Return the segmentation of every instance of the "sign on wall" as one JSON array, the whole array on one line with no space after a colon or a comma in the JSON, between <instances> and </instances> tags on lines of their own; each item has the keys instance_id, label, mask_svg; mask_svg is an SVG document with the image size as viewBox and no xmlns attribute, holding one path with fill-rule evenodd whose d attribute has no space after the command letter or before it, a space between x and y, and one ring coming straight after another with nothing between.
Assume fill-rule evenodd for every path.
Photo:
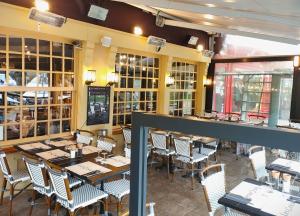
<instances>
[{"instance_id":1,"label":"sign on wall","mask_svg":"<svg viewBox=\"0 0 300 216\"><path fill-rule=\"evenodd\" d=\"M87 125L107 124L109 122L110 94L110 87L109 87L88 86L88 94L87 115Z\"/></svg>"}]
</instances>

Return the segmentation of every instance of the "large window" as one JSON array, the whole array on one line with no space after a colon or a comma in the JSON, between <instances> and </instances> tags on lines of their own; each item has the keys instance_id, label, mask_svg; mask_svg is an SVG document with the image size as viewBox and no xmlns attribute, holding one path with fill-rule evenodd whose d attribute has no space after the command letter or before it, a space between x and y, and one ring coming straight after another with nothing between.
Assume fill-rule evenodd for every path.
<instances>
[{"instance_id":1,"label":"large window","mask_svg":"<svg viewBox=\"0 0 300 216\"><path fill-rule=\"evenodd\" d=\"M0 96L0 139L3 141L16 140L24 138L40 137L67 132L71 131L72 105L72 99L74 88L74 50L73 45L53 41L7 35L0 35L0 87L1 91Z\"/></svg>"},{"instance_id":2,"label":"large window","mask_svg":"<svg viewBox=\"0 0 300 216\"><path fill-rule=\"evenodd\" d=\"M190 115L194 115L195 109L195 94L196 90L197 70L197 65L175 60L172 64L172 70L170 74L175 80L175 85L171 88L170 92L169 113L170 115L179 116Z\"/></svg>"},{"instance_id":3,"label":"large window","mask_svg":"<svg viewBox=\"0 0 300 216\"><path fill-rule=\"evenodd\" d=\"M159 67L159 59L152 56L147 56L137 55L126 53L117 53L116 58L115 66L115 70L119 75L119 81L114 90L114 98L113 121L113 126L127 124L131 124L131 111L137 111L156 112L157 106L157 93L158 89Z\"/></svg>"}]
</instances>

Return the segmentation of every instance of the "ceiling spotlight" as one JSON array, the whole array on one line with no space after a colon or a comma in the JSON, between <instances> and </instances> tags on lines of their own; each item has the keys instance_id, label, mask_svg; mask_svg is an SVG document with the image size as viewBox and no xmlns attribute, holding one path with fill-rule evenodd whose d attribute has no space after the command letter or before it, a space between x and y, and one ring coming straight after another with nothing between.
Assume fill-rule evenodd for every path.
<instances>
[{"instance_id":1,"label":"ceiling spotlight","mask_svg":"<svg viewBox=\"0 0 300 216\"><path fill-rule=\"evenodd\" d=\"M198 41L199 38L195 36L191 36L188 42L189 45L196 45Z\"/></svg>"},{"instance_id":2,"label":"ceiling spotlight","mask_svg":"<svg viewBox=\"0 0 300 216\"><path fill-rule=\"evenodd\" d=\"M210 14L204 14L204 18L206 19L213 20L214 18L214 16Z\"/></svg>"},{"instance_id":3,"label":"ceiling spotlight","mask_svg":"<svg viewBox=\"0 0 300 216\"><path fill-rule=\"evenodd\" d=\"M208 6L206 7L211 7L212 8L213 7L217 7L215 6L217 5L208 3L204 5Z\"/></svg>"},{"instance_id":4,"label":"ceiling spotlight","mask_svg":"<svg viewBox=\"0 0 300 216\"><path fill-rule=\"evenodd\" d=\"M224 2L229 3L235 3L237 1L235 0L224 0Z\"/></svg>"},{"instance_id":5,"label":"ceiling spotlight","mask_svg":"<svg viewBox=\"0 0 300 216\"><path fill-rule=\"evenodd\" d=\"M35 0L35 6L37 10L42 11L44 12L49 10L49 3L47 1L43 0Z\"/></svg>"},{"instance_id":6,"label":"ceiling spotlight","mask_svg":"<svg viewBox=\"0 0 300 216\"><path fill-rule=\"evenodd\" d=\"M197 49L199 52L202 52L204 48L202 44L198 44Z\"/></svg>"},{"instance_id":7,"label":"ceiling spotlight","mask_svg":"<svg viewBox=\"0 0 300 216\"><path fill-rule=\"evenodd\" d=\"M134 34L140 36L143 34L143 30L140 28L142 27L136 26L134 28Z\"/></svg>"}]
</instances>

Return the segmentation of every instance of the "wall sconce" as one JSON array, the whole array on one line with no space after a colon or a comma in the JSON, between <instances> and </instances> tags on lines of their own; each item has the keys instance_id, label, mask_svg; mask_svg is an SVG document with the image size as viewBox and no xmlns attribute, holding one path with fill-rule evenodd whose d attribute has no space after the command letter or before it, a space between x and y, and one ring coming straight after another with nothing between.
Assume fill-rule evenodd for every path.
<instances>
[{"instance_id":1,"label":"wall sconce","mask_svg":"<svg viewBox=\"0 0 300 216\"><path fill-rule=\"evenodd\" d=\"M175 78L172 76L167 76L166 79L166 86L169 87L173 85L174 85L175 81Z\"/></svg>"},{"instance_id":2,"label":"wall sconce","mask_svg":"<svg viewBox=\"0 0 300 216\"><path fill-rule=\"evenodd\" d=\"M293 63L294 67L299 67L300 65L300 57L298 56L294 56L294 58Z\"/></svg>"},{"instance_id":3,"label":"wall sconce","mask_svg":"<svg viewBox=\"0 0 300 216\"><path fill-rule=\"evenodd\" d=\"M204 81L204 87L208 87L212 85L213 83L211 78L206 78Z\"/></svg>"},{"instance_id":4,"label":"wall sconce","mask_svg":"<svg viewBox=\"0 0 300 216\"><path fill-rule=\"evenodd\" d=\"M88 85L89 85L95 82L96 80L96 70L88 70L85 74L85 84Z\"/></svg>"},{"instance_id":5,"label":"wall sconce","mask_svg":"<svg viewBox=\"0 0 300 216\"><path fill-rule=\"evenodd\" d=\"M113 85L118 83L119 81L119 75L117 73L113 72L111 74L110 72L107 76L107 82L108 80L107 86L113 86Z\"/></svg>"}]
</instances>

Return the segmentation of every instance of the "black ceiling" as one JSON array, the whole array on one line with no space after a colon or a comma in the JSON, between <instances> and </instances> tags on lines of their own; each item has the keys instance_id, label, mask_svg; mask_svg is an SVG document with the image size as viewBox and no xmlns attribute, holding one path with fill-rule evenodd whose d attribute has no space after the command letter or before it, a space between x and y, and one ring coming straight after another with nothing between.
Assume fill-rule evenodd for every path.
<instances>
[{"instance_id":1,"label":"black ceiling","mask_svg":"<svg viewBox=\"0 0 300 216\"><path fill-rule=\"evenodd\" d=\"M199 37L199 43L203 44L207 50L208 44L208 36L206 32L201 31L169 26L165 26L162 28L155 26L155 16L142 10L123 3L106 0L97 1L89 0L48 0L50 7L50 11L66 17L114 29L126 32L132 33L134 26L139 25L143 30L143 35L147 36L151 35L159 37L165 38L168 42L184 46L188 46L187 43L189 36L193 35ZM106 21L102 21L96 20L87 16L90 4L94 4L109 9L109 12ZM29 8L34 7L34 0L1 0L3 2Z\"/></svg>"}]
</instances>

